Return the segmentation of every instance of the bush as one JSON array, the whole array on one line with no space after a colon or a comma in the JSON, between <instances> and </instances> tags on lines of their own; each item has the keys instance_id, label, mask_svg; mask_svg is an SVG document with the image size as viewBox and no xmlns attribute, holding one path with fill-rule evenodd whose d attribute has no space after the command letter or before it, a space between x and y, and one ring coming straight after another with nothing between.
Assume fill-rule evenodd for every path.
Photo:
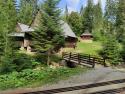
<instances>
[{"instance_id":1,"label":"bush","mask_svg":"<svg viewBox=\"0 0 125 94\"><path fill-rule=\"evenodd\" d=\"M35 70L27 69L20 72L13 72L9 74L1 75L0 76L0 88L1 90L8 89L16 88L21 87L32 86L36 85L34 86L40 86L44 84L50 83L61 80L62 79L64 79L74 74L77 74L81 72L86 71L86 68L76 68L72 69L68 68L62 68L54 69L46 68L42 70Z\"/></svg>"},{"instance_id":2,"label":"bush","mask_svg":"<svg viewBox=\"0 0 125 94\"><path fill-rule=\"evenodd\" d=\"M38 54L34 56L33 57L34 61L35 60L34 64L36 62L40 62L41 64L45 64L46 66L47 60L47 54ZM56 55L52 54L50 57L50 59L53 63L54 62L58 63L61 59L62 58Z\"/></svg>"},{"instance_id":3,"label":"bush","mask_svg":"<svg viewBox=\"0 0 125 94\"><path fill-rule=\"evenodd\" d=\"M13 61L13 64L17 65L16 66L15 70L18 71L20 71L26 69L32 69L33 68L32 63L32 57L26 54L20 53L16 54L16 55Z\"/></svg>"},{"instance_id":4,"label":"bush","mask_svg":"<svg viewBox=\"0 0 125 94\"><path fill-rule=\"evenodd\" d=\"M58 63L62 58L56 55L53 55L49 58L51 58L51 61Z\"/></svg>"},{"instance_id":5,"label":"bush","mask_svg":"<svg viewBox=\"0 0 125 94\"><path fill-rule=\"evenodd\" d=\"M10 72L12 72L16 66L13 64L13 59L8 57L3 57L5 56L1 57L0 63L1 61L0 68L0 74L4 74Z\"/></svg>"},{"instance_id":6,"label":"bush","mask_svg":"<svg viewBox=\"0 0 125 94\"><path fill-rule=\"evenodd\" d=\"M116 37L114 37L110 35L109 35L106 40L103 44L103 49L101 50L99 54L104 58L107 59L110 63L114 65L118 65L119 64L120 54L119 45L116 39L114 38Z\"/></svg>"},{"instance_id":7,"label":"bush","mask_svg":"<svg viewBox=\"0 0 125 94\"><path fill-rule=\"evenodd\" d=\"M46 63L47 61L47 54L37 54L32 57L35 61L43 63Z\"/></svg>"}]
</instances>

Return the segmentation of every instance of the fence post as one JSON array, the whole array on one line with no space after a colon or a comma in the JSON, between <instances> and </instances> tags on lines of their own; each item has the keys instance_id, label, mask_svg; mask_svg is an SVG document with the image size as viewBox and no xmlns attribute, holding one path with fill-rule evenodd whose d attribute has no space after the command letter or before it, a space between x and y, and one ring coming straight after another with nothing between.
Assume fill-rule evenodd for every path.
<instances>
[{"instance_id":1,"label":"fence post","mask_svg":"<svg viewBox=\"0 0 125 94\"><path fill-rule=\"evenodd\" d=\"M89 62L87 63L90 63L90 60L91 58L89 54Z\"/></svg>"},{"instance_id":2,"label":"fence post","mask_svg":"<svg viewBox=\"0 0 125 94\"><path fill-rule=\"evenodd\" d=\"M62 52L62 60L64 56L64 52Z\"/></svg>"},{"instance_id":3,"label":"fence post","mask_svg":"<svg viewBox=\"0 0 125 94\"><path fill-rule=\"evenodd\" d=\"M80 64L80 54L78 52L78 64Z\"/></svg>"},{"instance_id":4,"label":"fence post","mask_svg":"<svg viewBox=\"0 0 125 94\"><path fill-rule=\"evenodd\" d=\"M105 60L105 58L103 58L104 62L103 60L104 67L107 67Z\"/></svg>"},{"instance_id":5,"label":"fence post","mask_svg":"<svg viewBox=\"0 0 125 94\"><path fill-rule=\"evenodd\" d=\"M69 57L69 61L70 61L72 53L70 51Z\"/></svg>"},{"instance_id":6,"label":"fence post","mask_svg":"<svg viewBox=\"0 0 125 94\"><path fill-rule=\"evenodd\" d=\"M95 58L93 56L93 61L92 64L93 62L92 68L95 68Z\"/></svg>"}]
</instances>

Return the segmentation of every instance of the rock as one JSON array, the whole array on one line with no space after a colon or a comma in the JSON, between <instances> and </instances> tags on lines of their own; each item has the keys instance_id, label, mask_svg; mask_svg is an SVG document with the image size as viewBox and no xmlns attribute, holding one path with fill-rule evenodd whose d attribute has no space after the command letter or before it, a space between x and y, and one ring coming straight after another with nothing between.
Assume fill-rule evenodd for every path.
<instances>
[{"instance_id":1,"label":"rock","mask_svg":"<svg viewBox=\"0 0 125 94\"><path fill-rule=\"evenodd\" d=\"M61 66L67 66L67 62L64 60L63 60L58 64Z\"/></svg>"}]
</instances>

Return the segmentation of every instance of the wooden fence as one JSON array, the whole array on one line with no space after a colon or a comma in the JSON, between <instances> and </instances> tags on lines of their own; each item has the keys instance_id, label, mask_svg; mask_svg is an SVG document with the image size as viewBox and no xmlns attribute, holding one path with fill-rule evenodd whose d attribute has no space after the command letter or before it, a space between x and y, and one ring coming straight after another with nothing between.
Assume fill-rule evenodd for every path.
<instances>
[{"instance_id":1,"label":"wooden fence","mask_svg":"<svg viewBox=\"0 0 125 94\"><path fill-rule=\"evenodd\" d=\"M98 57L84 54L75 53L71 53L63 52L62 54L62 58L67 61L73 62L81 65L85 65L93 68L95 67L95 64L100 64L106 66L105 59L103 58Z\"/></svg>"}]
</instances>

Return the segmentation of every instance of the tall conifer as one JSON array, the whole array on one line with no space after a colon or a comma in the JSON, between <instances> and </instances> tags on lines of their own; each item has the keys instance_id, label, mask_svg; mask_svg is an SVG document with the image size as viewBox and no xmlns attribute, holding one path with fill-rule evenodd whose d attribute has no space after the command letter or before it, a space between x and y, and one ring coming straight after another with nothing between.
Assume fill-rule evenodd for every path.
<instances>
[{"instance_id":1,"label":"tall conifer","mask_svg":"<svg viewBox=\"0 0 125 94\"><path fill-rule=\"evenodd\" d=\"M40 25L37 30L33 33L33 45L34 45L36 50L40 52L44 51L47 52L48 56L47 65L49 65L50 61L51 52L56 48L59 46L63 45L63 41L64 39L61 33L62 31L60 27L61 27L60 22L60 11L57 7L57 3L58 4L60 0L46 0L43 4L43 8L41 10L41 17L40 21L41 21Z\"/></svg>"},{"instance_id":2,"label":"tall conifer","mask_svg":"<svg viewBox=\"0 0 125 94\"><path fill-rule=\"evenodd\" d=\"M93 0L88 0L87 7L86 6L85 11L82 18L83 28L83 32L88 31L88 32L92 32L93 24L93 9L94 3L93 5Z\"/></svg>"},{"instance_id":3,"label":"tall conifer","mask_svg":"<svg viewBox=\"0 0 125 94\"><path fill-rule=\"evenodd\" d=\"M80 36L82 33L82 23L81 18L79 14L80 13L75 12L71 12L71 13L68 18L68 22L72 29L74 33L78 36Z\"/></svg>"},{"instance_id":4,"label":"tall conifer","mask_svg":"<svg viewBox=\"0 0 125 94\"><path fill-rule=\"evenodd\" d=\"M19 6L19 10L18 13L19 11L18 15L18 19L20 23L29 24L30 24L37 10L37 0L20 0Z\"/></svg>"},{"instance_id":5,"label":"tall conifer","mask_svg":"<svg viewBox=\"0 0 125 94\"><path fill-rule=\"evenodd\" d=\"M97 40L101 40L101 33L103 25L103 15L101 3L101 0L99 0L99 1L95 6L94 4L94 8L92 9L94 9L93 14L93 29L94 39Z\"/></svg>"},{"instance_id":6,"label":"tall conifer","mask_svg":"<svg viewBox=\"0 0 125 94\"><path fill-rule=\"evenodd\" d=\"M14 52L13 45L13 40L9 35L10 33L15 31L16 21L17 21L16 16L16 10L14 4L15 6L15 1L13 0L6 0L6 3L4 0L0 0L0 19L1 17L0 22L0 29L1 27L0 32L0 59L1 65L0 69L1 67L0 71L2 72L6 72L11 71L12 65L11 67L12 63L11 61L12 59L14 54L12 53Z\"/></svg>"},{"instance_id":7,"label":"tall conifer","mask_svg":"<svg viewBox=\"0 0 125 94\"><path fill-rule=\"evenodd\" d=\"M117 10L116 23L116 35L117 39L121 42L124 40L125 34L125 0L118 0L118 10L117 8L118 12Z\"/></svg>"}]
</instances>

